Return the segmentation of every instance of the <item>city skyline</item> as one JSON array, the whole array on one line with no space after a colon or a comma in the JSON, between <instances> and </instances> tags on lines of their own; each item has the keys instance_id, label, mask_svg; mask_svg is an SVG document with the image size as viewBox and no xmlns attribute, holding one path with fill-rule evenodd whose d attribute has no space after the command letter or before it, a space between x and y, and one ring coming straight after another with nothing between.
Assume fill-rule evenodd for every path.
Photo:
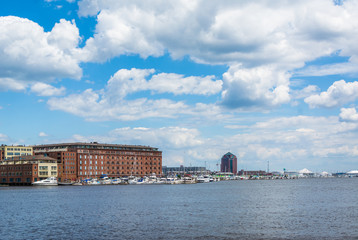
<instances>
[{"instance_id":1,"label":"city skyline","mask_svg":"<svg viewBox=\"0 0 358 240\"><path fill-rule=\"evenodd\" d=\"M238 169L266 169L269 160L271 171L310 169L315 172L351 171L358 168L358 115L357 110L358 88L358 48L355 40L358 39L358 1L303 0L298 2L274 1L192 1L43 0L16 0L0 2L0 143L10 145L33 145L72 142L93 142L153 146L163 152L163 166L207 166L214 171L223 154L230 152L237 156Z\"/></svg>"}]
</instances>

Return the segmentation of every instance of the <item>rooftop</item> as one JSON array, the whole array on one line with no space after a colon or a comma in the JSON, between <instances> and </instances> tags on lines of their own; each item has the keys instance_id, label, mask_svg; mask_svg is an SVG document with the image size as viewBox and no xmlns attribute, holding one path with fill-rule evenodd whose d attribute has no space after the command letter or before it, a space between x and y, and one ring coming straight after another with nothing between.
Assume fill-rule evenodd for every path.
<instances>
[{"instance_id":1,"label":"rooftop","mask_svg":"<svg viewBox=\"0 0 358 240\"><path fill-rule=\"evenodd\" d=\"M40 149L58 149L65 148L86 149L99 149L118 150L129 150L150 151L158 151L158 148L150 147L151 146L133 145L112 144L101 143L95 142L86 143L80 142L76 142L74 143L67 143L49 144L37 145L31 146L35 149L33 150Z\"/></svg>"},{"instance_id":2,"label":"rooftop","mask_svg":"<svg viewBox=\"0 0 358 240\"><path fill-rule=\"evenodd\" d=\"M7 160L0 162L1 165L14 164L34 163L41 162L57 162L57 160L53 158L43 155L33 155L31 156L20 156L8 158Z\"/></svg>"}]
</instances>

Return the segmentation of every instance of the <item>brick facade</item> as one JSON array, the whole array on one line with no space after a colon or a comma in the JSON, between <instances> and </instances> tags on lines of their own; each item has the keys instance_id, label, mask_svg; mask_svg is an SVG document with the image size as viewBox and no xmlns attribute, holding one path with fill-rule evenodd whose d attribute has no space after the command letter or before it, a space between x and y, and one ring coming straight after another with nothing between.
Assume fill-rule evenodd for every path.
<instances>
[{"instance_id":1,"label":"brick facade","mask_svg":"<svg viewBox=\"0 0 358 240\"><path fill-rule=\"evenodd\" d=\"M88 143L66 143L62 144L53 144L34 146L33 147L35 154L46 154L51 157L56 159L64 167L59 170L59 182L63 179L78 180L89 178L97 178L104 174L111 178L134 175L132 176L148 176L154 173L159 177L162 173L162 152L155 148L144 146L110 144Z\"/></svg>"}]
</instances>

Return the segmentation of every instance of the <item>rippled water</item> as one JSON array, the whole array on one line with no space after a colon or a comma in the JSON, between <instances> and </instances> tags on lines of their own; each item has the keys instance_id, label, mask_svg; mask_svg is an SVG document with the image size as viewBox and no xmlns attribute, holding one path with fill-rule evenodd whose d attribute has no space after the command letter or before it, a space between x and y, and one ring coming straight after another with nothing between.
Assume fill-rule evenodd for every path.
<instances>
[{"instance_id":1,"label":"rippled water","mask_svg":"<svg viewBox=\"0 0 358 240\"><path fill-rule=\"evenodd\" d=\"M144 185L41 187L0 187L0 239L358 239L358 178L340 179L330 179L267 180L259 181L232 181L187 185Z\"/></svg>"}]
</instances>

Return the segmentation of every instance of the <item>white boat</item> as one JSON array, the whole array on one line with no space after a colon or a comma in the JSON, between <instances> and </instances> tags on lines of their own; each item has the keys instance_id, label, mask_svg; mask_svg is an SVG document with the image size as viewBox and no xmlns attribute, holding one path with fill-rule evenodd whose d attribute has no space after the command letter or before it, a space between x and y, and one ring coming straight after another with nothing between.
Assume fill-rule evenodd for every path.
<instances>
[{"instance_id":1,"label":"white boat","mask_svg":"<svg viewBox=\"0 0 358 240\"><path fill-rule=\"evenodd\" d=\"M157 178L157 181L152 184L166 184L166 178Z\"/></svg>"},{"instance_id":2,"label":"white boat","mask_svg":"<svg viewBox=\"0 0 358 240\"><path fill-rule=\"evenodd\" d=\"M58 185L57 178L55 177L48 177L48 178L43 180L37 181L32 183L32 185L39 186L56 186Z\"/></svg>"},{"instance_id":3,"label":"white boat","mask_svg":"<svg viewBox=\"0 0 358 240\"><path fill-rule=\"evenodd\" d=\"M73 182L58 182L58 185L61 186L68 186L73 185Z\"/></svg>"},{"instance_id":4,"label":"white boat","mask_svg":"<svg viewBox=\"0 0 358 240\"><path fill-rule=\"evenodd\" d=\"M99 182L101 183L99 184L106 185L111 184L112 183L108 176L106 175L102 175L104 176L101 176Z\"/></svg>"},{"instance_id":5,"label":"white boat","mask_svg":"<svg viewBox=\"0 0 358 240\"><path fill-rule=\"evenodd\" d=\"M187 176L185 177L184 177L183 181L184 179L184 184L191 184L195 183L195 179L191 177Z\"/></svg>"},{"instance_id":6,"label":"white boat","mask_svg":"<svg viewBox=\"0 0 358 240\"><path fill-rule=\"evenodd\" d=\"M88 182L90 186L91 185L100 185L101 184L100 181L99 181L95 178L93 179L92 179Z\"/></svg>"},{"instance_id":7,"label":"white boat","mask_svg":"<svg viewBox=\"0 0 358 240\"><path fill-rule=\"evenodd\" d=\"M197 180L198 183L206 183L210 182L210 177L211 176L207 175L202 176L202 175L198 177Z\"/></svg>"},{"instance_id":8,"label":"white boat","mask_svg":"<svg viewBox=\"0 0 358 240\"><path fill-rule=\"evenodd\" d=\"M116 185L121 183L121 179L119 178L115 178L117 179L112 179L111 182L111 184Z\"/></svg>"},{"instance_id":9,"label":"white boat","mask_svg":"<svg viewBox=\"0 0 358 240\"><path fill-rule=\"evenodd\" d=\"M137 184L138 182L138 178L134 176L129 176L128 179L128 184Z\"/></svg>"},{"instance_id":10,"label":"white boat","mask_svg":"<svg viewBox=\"0 0 358 240\"><path fill-rule=\"evenodd\" d=\"M184 183L184 180L180 179L179 179L176 177L167 177L166 182L166 184L180 184Z\"/></svg>"}]
</instances>

